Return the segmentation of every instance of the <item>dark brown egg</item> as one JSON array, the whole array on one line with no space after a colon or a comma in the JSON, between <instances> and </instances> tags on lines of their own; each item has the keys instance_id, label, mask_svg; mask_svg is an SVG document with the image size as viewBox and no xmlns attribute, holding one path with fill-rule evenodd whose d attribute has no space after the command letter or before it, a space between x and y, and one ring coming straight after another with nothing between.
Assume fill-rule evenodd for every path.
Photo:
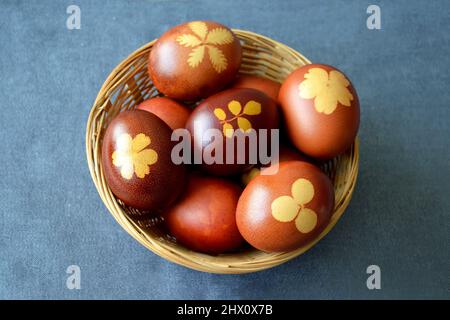
<instances>
[{"instance_id":1,"label":"dark brown egg","mask_svg":"<svg viewBox=\"0 0 450 320\"><path fill-rule=\"evenodd\" d=\"M127 205L142 210L155 211L170 205L175 200L182 190L185 179L185 167L181 165L175 165L171 160L171 152L173 145L171 138L172 130L161 119L149 112L140 110L121 112L109 125L104 136L102 148L102 161L105 177L112 192Z\"/></svg>"},{"instance_id":2,"label":"dark brown egg","mask_svg":"<svg viewBox=\"0 0 450 320\"><path fill-rule=\"evenodd\" d=\"M187 189L176 204L168 210L164 217L168 228L171 234L175 236L178 242L191 249L200 252L218 254L235 250L241 246L244 242L237 228L235 214L237 204L241 190L238 186L224 179L202 176L194 173L189 179Z\"/></svg>"},{"instance_id":3,"label":"dark brown egg","mask_svg":"<svg viewBox=\"0 0 450 320\"><path fill-rule=\"evenodd\" d=\"M180 103L169 98L163 97L157 97L155 98L147 99L138 105L137 109L144 110L150 112L154 114L164 121L173 130L185 127L186 122L191 112L191 109L184 105Z\"/></svg>"},{"instance_id":4,"label":"dark brown egg","mask_svg":"<svg viewBox=\"0 0 450 320\"><path fill-rule=\"evenodd\" d=\"M256 76L248 75L239 75L234 83L232 84L232 88L249 88L258 90L263 92L275 101L278 101L278 96L281 85L279 83L269 79Z\"/></svg>"},{"instance_id":5,"label":"dark brown egg","mask_svg":"<svg viewBox=\"0 0 450 320\"><path fill-rule=\"evenodd\" d=\"M294 148L284 145L280 145L279 150L279 154L278 161L279 163L289 161L304 161L316 165L313 160L307 157ZM243 185L247 185L251 180L260 174L261 170L263 170L267 167L271 165L272 163L266 166L259 166L252 168L248 171L243 173L241 177L241 182L242 180Z\"/></svg>"},{"instance_id":6,"label":"dark brown egg","mask_svg":"<svg viewBox=\"0 0 450 320\"><path fill-rule=\"evenodd\" d=\"M239 41L232 31L223 25L212 21L195 21L179 25L170 29L159 38L150 52L149 61L149 72L154 84L158 90L171 98L191 101L208 96L222 89L234 79L240 66L241 61L242 49Z\"/></svg>"},{"instance_id":7,"label":"dark brown egg","mask_svg":"<svg viewBox=\"0 0 450 320\"><path fill-rule=\"evenodd\" d=\"M296 249L312 241L329 223L334 205L334 190L328 177L315 166L307 162L295 161L281 162L278 171L275 175L259 175L250 182L244 190L238 202L236 219L239 230L246 241L259 250L270 252L282 252Z\"/></svg>"},{"instance_id":8,"label":"dark brown egg","mask_svg":"<svg viewBox=\"0 0 450 320\"><path fill-rule=\"evenodd\" d=\"M270 149L271 129L278 129L278 111L275 102L262 92L252 89L230 89L209 97L196 107L187 121L186 128L190 131L194 156L199 154L202 161L201 168L210 173L218 175L227 175L240 173L251 167L259 157L257 151L250 146L258 147L258 144L267 142ZM253 133L256 138L243 140L244 150L237 150L239 145L234 135L246 133ZM209 154L216 156L222 163L218 161L213 163L205 158ZM219 135L218 139L209 138L210 129L214 129ZM268 129L267 136L260 137L260 129ZM230 140L235 142L234 148L228 147ZM220 148L212 148L220 144Z\"/></svg>"},{"instance_id":9,"label":"dark brown egg","mask_svg":"<svg viewBox=\"0 0 450 320\"><path fill-rule=\"evenodd\" d=\"M288 134L292 142L299 150L312 157L320 159L330 159L346 151L353 143L359 127L360 113L358 97L352 84L344 74L335 68L327 65L311 64L299 68L289 75L280 89L279 98Z\"/></svg>"}]
</instances>

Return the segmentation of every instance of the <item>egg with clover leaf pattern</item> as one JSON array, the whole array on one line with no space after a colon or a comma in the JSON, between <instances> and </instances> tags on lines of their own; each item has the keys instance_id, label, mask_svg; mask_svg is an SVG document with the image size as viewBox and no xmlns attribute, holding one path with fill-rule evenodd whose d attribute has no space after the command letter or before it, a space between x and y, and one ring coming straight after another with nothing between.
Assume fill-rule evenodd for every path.
<instances>
[{"instance_id":1,"label":"egg with clover leaf pattern","mask_svg":"<svg viewBox=\"0 0 450 320\"><path fill-rule=\"evenodd\" d=\"M257 249L267 252L283 252L296 249L312 241L326 226L330 221L334 205L334 190L329 178L315 166L309 163L300 161L289 161L280 163L278 172L272 175L260 175L251 180L243 192L239 200L236 212L237 224L240 232L246 241Z\"/></svg>"},{"instance_id":2,"label":"egg with clover leaf pattern","mask_svg":"<svg viewBox=\"0 0 450 320\"><path fill-rule=\"evenodd\" d=\"M262 144L270 151L271 142L278 143L275 139L271 140L272 134L277 134L279 118L277 107L274 101L262 92L252 89L229 89L216 94L202 101L194 110L187 121L186 126L192 138L192 146L194 157L199 154L201 158L201 168L208 173L218 175L227 175L240 173L251 167L259 161L259 149ZM238 141L240 135L251 135L254 139L246 137L241 146ZM206 154L212 154L215 158L213 162L206 159ZM211 134L218 133L213 138L208 134ZM265 133L261 133L260 129L265 129Z\"/></svg>"},{"instance_id":3,"label":"egg with clover leaf pattern","mask_svg":"<svg viewBox=\"0 0 450 320\"><path fill-rule=\"evenodd\" d=\"M234 79L240 67L242 52L241 44L233 32L225 26L213 21L192 21L171 28L158 39L150 52L148 66L149 73L156 88L169 97L174 99L191 101L208 96L222 89Z\"/></svg>"},{"instance_id":4,"label":"egg with clover leaf pattern","mask_svg":"<svg viewBox=\"0 0 450 320\"><path fill-rule=\"evenodd\" d=\"M359 127L360 115L359 101L355 90L349 79L339 70L331 66L319 64L311 64L300 67L289 75L282 85L279 94L279 99L287 131L291 141L300 151L312 157L324 160L332 158L346 151L353 143Z\"/></svg>"},{"instance_id":5,"label":"egg with clover leaf pattern","mask_svg":"<svg viewBox=\"0 0 450 320\"><path fill-rule=\"evenodd\" d=\"M175 165L171 159L171 151L174 144L171 140L172 129L158 117L147 111L136 110L122 112L110 123L104 135L102 147L102 162L107 183L113 193L126 204L137 209L148 211L156 211L170 205L182 191L186 168L182 165Z\"/></svg>"}]
</instances>

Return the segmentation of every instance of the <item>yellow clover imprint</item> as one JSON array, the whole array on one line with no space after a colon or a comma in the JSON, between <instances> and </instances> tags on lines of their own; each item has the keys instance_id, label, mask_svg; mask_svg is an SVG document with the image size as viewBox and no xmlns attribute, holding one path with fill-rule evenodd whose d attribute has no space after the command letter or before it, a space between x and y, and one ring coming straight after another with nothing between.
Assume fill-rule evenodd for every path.
<instances>
[{"instance_id":1,"label":"yellow clover imprint","mask_svg":"<svg viewBox=\"0 0 450 320\"><path fill-rule=\"evenodd\" d=\"M277 220L281 222L292 222L295 218L295 225L299 232L304 233L309 233L316 227L318 218L316 213L311 209L305 207L314 197L314 186L309 180L301 178L294 182L291 188L291 192L292 196L281 196L275 199L271 204L272 216Z\"/></svg>"},{"instance_id":2,"label":"yellow clover imprint","mask_svg":"<svg viewBox=\"0 0 450 320\"><path fill-rule=\"evenodd\" d=\"M157 162L158 158L157 152L149 148L145 149L151 142L151 138L142 133L137 134L134 139L129 134L123 133L117 140L116 149L112 155L113 164L116 166L121 168L121 174L123 178L128 180L132 178L134 172L138 178L143 178L151 172L149 166Z\"/></svg>"},{"instance_id":3,"label":"yellow clover imprint","mask_svg":"<svg viewBox=\"0 0 450 320\"><path fill-rule=\"evenodd\" d=\"M226 114L224 110L220 108L214 108L214 114L223 126L223 134L230 139L233 135L234 131L233 125L229 123L237 119L237 124L239 129L240 129L245 133L252 129L252 125L250 121L242 116L245 115L251 116L252 115L257 115L261 113L261 104L253 100L246 103L243 110L240 102L234 100L228 103L228 110L235 116L229 119L226 119Z\"/></svg>"},{"instance_id":4,"label":"yellow clover imprint","mask_svg":"<svg viewBox=\"0 0 450 320\"><path fill-rule=\"evenodd\" d=\"M211 63L216 72L220 73L227 68L227 60L222 51L216 46L221 45L229 44L233 42L233 36L231 32L224 28L215 28L209 31L206 22L196 21L188 24L194 34L183 34L177 37L176 40L180 45L189 48L193 48L189 54L188 63L190 67L195 68L203 61L206 48L208 51L208 55Z\"/></svg>"},{"instance_id":5,"label":"yellow clover imprint","mask_svg":"<svg viewBox=\"0 0 450 320\"><path fill-rule=\"evenodd\" d=\"M299 94L302 99L314 99L314 103L316 111L328 115L334 112L337 107L338 102L344 106L350 106L353 99L353 96L349 90L348 87L350 83L342 73L336 70L333 70L329 73L325 70L321 68L311 68L305 76L305 80L300 83L299 88Z\"/></svg>"}]
</instances>

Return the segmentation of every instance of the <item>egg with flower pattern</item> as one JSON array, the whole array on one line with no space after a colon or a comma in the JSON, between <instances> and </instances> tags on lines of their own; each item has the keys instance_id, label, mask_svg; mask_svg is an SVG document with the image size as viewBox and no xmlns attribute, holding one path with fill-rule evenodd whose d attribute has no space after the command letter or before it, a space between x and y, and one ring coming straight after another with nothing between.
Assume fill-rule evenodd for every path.
<instances>
[{"instance_id":1,"label":"egg with flower pattern","mask_svg":"<svg viewBox=\"0 0 450 320\"><path fill-rule=\"evenodd\" d=\"M163 34L157 41L150 52L148 65L149 73L157 89L169 97L174 99L191 101L208 96L222 89L234 79L240 66L242 51L241 44L233 32L223 25L212 21L193 21L173 27Z\"/></svg>"},{"instance_id":2,"label":"egg with flower pattern","mask_svg":"<svg viewBox=\"0 0 450 320\"><path fill-rule=\"evenodd\" d=\"M116 116L109 125L104 135L102 147L102 162L106 180L112 192L127 205L144 211L156 211L170 205L175 200L182 190L185 173L184 165L175 165L171 159L171 152L174 142L171 141L171 128L156 116L149 112L139 110L123 112Z\"/></svg>"},{"instance_id":3,"label":"egg with flower pattern","mask_svg":"<svg viewBox=\"0 0 450 320\"><path fill-rule=\"evenodd\" d=\"M219 175L227 175L240 173L257 163L259 158L258 148L262 143L270 150L272 130L278 130L278 123L279 119L277 107L273 100L260 91L252 89L230 89L216 94L202 101L193 111L187 121L186 126L192 138L192 146L194 157L199 154L201 158L201 168L209 173ZM252 136L240 145L238 137L246 136ZM261 133L260 129L266 129L265 134ZM207 159L212 155L212 160Z\"/></svg>"},{"instance_id":4,"label":"egg with flower pattern","mask_svg":"<svg viewBox=\"0 0 450 320\"><path fill-rule=\"evenodd\" d=\"M252 180L244 190L239 200L236 212L237 224L240 232L246 241L256 248L266 252L283 252L293 250L305 245L314 240L326 226L329 223L334 205L334 191L330 179L315 166L309 163L300 161L281 162L277 173L270 175L259 175Z\"/></svg>"},{"instance_id":5,"label":"egg with flower pattern","mask_svg":"<svg viewBox=\"0 0 450 320\"><path fill-rule=\"evenodd\" d=\"M353 144L359 127L360 115L360 110L358 96L350 80L339 70L331 66L319 64L310 64L297 69L289 75L282 85L279 94L279 100L283 113L287 132L293 144L306 155L323 160L332 158L344 152Z\"/></svg>"}]
</instances>

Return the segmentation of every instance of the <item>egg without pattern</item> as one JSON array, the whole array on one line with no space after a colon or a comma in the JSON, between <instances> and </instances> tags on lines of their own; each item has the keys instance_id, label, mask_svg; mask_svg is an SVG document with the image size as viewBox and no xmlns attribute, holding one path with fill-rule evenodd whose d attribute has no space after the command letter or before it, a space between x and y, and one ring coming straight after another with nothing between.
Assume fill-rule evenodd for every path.
<instances>
[{"instance_id":1,"label":"egg without pattern","mask_svg":"<svg viewBox=\"0 0 450 320\"><path fill-rule=\"evenodd\" d=\"M174 99L192 101L208 96L222 89L235 78L241 63L242 50L240 42L230 29L216 22L210 21L193 21L176 26L170 29L159 38L150 52L148 65L149 73L156 88L167 96Z\"/></svg>"},{"instance_id":2,"label":"egg without pattern","mask_svg":"<svg viewBox=\"0 0 450 320\"><path fill-rule=\"evenodd\" d=\"M279 99L288 135L293 144L306 155L323 160L332 158L346 151L353 143L357 134L360 118L360 111L358 97L352 84L342 72L331 66L319 64L310 64L299 68L290 74L281 87L279 94Z\"/></svg>"},{"instance_id":3,"label":"egg without pattern","mask_svg":"<svg viewBox=\"0 0 450 320\"><path fill-rule=\"evenodd\" d=\"M218 175L227 175L240 173L253 166L250 156L250 150L248 140L245 145L245 155L239 155L246 159L243 164L238 164L237 142L233 151L227 150L226 145L226 140L230 139L234 131L239 130L242 132L247 132L251 129L256 130L257 141L259 138L258 129L268 129L267 140L270 147L270 129L278 129L279 119L277 107L274 101L260 91L253 89L228 89L212 96L204 100L194 109L186 123L186 127L189 131L192 138L192 146L194 154L204 154L207 148L211 146L211 140L205 139L205 133L210 129L218 129L222 136L223 140L223 164L218 163L208 164L204 160L200 167L208 173ZM227 152L229 152L234 163L225 163Z\"/></svg>"},{"instance_id":4,"label":"egg without pattern","mask_svg":"<svg viewBox=\"0 0 450 320\"><path fill-rule=\"evenodd\" d=\"M283 162L296 160L297 161L304 161L316 165L316 163L311 159L302 154L297 150L293 147L284 145L280 145L279 150L278 164ZM272 163L265 166L257 166L242 174L241 179L243 185L247 185L250 181L261 173L261 171L274 164Z\"/></svg>"},{"instance_id":5,"label":"egg without pattern","mask_svg":"<svg viewBox=\"0 0 450 320\"><path fill-rule=\"evenodd\" d=\"M192 174L187 185L186 191L184 193L173 207L169 208L164 217L168 228L171 234L175 236L178 242L193 250L205 253L217 254L236 250L244 243L243 239L238 230L236 224L235 212L241 189L236 185L229 181L219 178L203 176L196 174Z\"/></svg>"},{"instance_id":6,"label":"egg without pattern","mask_svg":"<svg viewBox=\"0 0 450 320\"><path fill-rule=\"evenodd\" d=\"M140 110L121 112L109 125L104 136L102 148L102 161L105 177L112 192L127 205L141 210L156 211L170 205L182 191L186 168L182 165L175 165L171 160L171 152L174 142L171 141L171 130L169 126L152 113Z\"/></svg>"},{"instance_id":7,"label":"egg without pattern","mask_svg":"<svg viewBox=\"0 0 450 320\"><path fill-rule=\"evenodd\" d=\"M150 112L154 114L164 121L173 130L185 127L186 122L191 112L191 109L184 105L178 102L166 97L155 97L144 101L138 105L137 109L146 111Z\"/></svg>"},{"instance_id":8,"label":"egg without pattern","mask_svg":"<svg viewBox=\"0 0 450 320\"><path fill-rule=\"evenodd\" d=\"M254 178L243 191L238 203L236 214L238 228L245 240L257 249L267 252L282 252L294 250L312 241L329 223L334 205L334 190L328 177L315 166L307 162L295 161L287 161L280 164L278 173L271 175L260 175Z\"/></svg>"},{"instance_id":9,"label":"egg without pattern","mask_svg":"<svg viewBox=\"0 0 450 320\"><path fill-rule=\"evenodd\" d=\"M276 102L278 101L278 96L281 85L278 83L269 79L257 76L249 75L239 75L235 81L230 88L249 88L258 90L264 93L271 98Z\"/></svg>"}]
</instances>

